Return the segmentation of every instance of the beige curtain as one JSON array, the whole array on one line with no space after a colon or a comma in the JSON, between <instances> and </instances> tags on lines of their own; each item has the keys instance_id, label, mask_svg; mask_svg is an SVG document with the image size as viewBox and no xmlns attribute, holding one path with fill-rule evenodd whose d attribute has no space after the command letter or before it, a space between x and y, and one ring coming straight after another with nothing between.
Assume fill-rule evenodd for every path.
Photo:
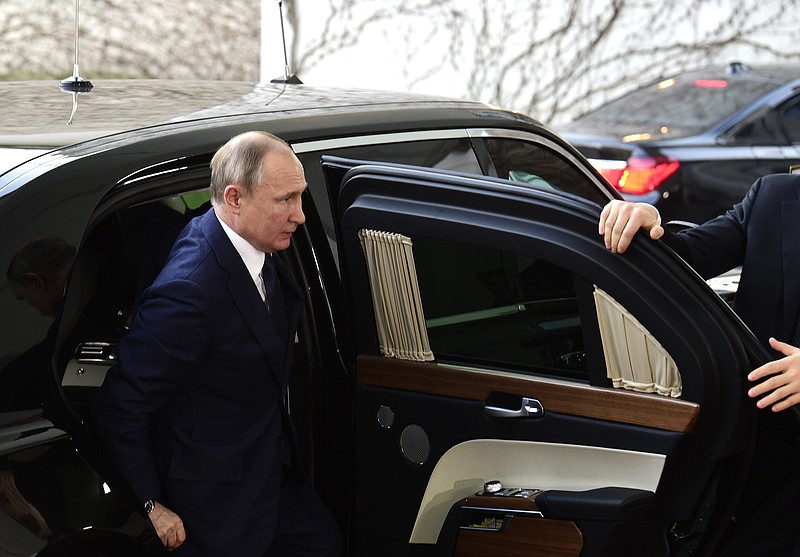
<instances>
[{"instance_id":1,"label":"beige curtain","mask_svg":"<svg viewBox=\"0 0 800 557\"><path fill-rule=\"evenodd\" d=\"M398 234L362 229L359 235L367 266L381 353L385 356L401 359L420 361L432 361L434 357L429 344L413 256L413 247L410 238Z\"/></svg>"},{"instance_id":2,"label":"beige curtain","mask_svg":"<svg viewBox=\"0 0 800 557\"><path fill-rule=\"evenodd\" d=\"M631 314L604 291L595 287L594 296L608 376L614 386L641 392L654 393L675 398L680 397L682 390L681 377L674 360L658 342Z\"/></svg>"}]
</instances>

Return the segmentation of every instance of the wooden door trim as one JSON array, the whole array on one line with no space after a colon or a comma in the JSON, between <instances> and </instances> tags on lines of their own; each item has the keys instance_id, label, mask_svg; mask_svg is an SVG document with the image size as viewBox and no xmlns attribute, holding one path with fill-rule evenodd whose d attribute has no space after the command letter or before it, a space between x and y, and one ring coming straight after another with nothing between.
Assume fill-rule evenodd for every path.
<instances>
[{"instance_id":1,"label":"wooden door trim","mask_svg":"<svg viewBox=\"0 0 800 557\"><path fill-rule=\"evenodd\" d=\"M541 402L546 411L641 426L682 433L692 431L698 418L700 407L697 403L650 394L619 389L553 381L541 378L498 372L441 365L434 362L424 363L384 357L363 355L358 357L357 370L357 383L364 385L486 402L493 391L535 398Z\"/></svg>"}]
</instances>

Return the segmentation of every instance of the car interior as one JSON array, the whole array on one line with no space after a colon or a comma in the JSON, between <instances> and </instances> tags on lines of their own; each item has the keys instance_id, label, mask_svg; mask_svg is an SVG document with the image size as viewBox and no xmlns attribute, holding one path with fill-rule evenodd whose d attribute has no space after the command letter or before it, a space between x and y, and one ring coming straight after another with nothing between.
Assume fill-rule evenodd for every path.
<instances>
[{"instance_id":1,"label":"car interior","mask_svg":"<svg viewBox=\"0 0 800 557\"><path fill-rule=\"evenodd\" d=\"M115 347L130 327L131 321L145 289L154 279L167 257L172 244L181 230L193 217L203 213L210 205L208 191L201 191L172 196L123 208L108 215L95 225L87 236L77 254L67 292L61 330L69 334L69 338L63 340L62 357L64 373L61 382L66 398L80 414L85 413L96 389L101 385L107 371L116 361Z\"/></svg>"}]
</instances>

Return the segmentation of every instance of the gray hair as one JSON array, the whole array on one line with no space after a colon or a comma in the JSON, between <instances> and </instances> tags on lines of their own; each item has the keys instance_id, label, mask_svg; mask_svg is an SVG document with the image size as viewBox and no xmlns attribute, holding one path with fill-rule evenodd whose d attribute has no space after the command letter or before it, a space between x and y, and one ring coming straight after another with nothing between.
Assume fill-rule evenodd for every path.
<instances>
[{"instance_id":1,"label":"gray hair","mask_svg":"<svg viewBox=\"0 0 800 557\"><path fill-rule=\"evenodd\" d=\"M243 188L249 195L264 177L263 158L269 153L285 150L292 152L288 144L273 134L262 131L251 131L235 136L217 151L211 161L211 177L210 186L212 202L216 204L222 204L225 187L231 184L236 184Z\"/></svg>"}]
</instances>

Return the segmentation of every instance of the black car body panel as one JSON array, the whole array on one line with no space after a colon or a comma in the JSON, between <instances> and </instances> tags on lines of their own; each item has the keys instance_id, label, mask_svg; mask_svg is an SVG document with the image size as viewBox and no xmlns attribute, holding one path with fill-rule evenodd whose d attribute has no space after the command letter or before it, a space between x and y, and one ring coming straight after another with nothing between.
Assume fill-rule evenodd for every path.
<instances>
[{"instance_id":1,"label":"black car body panel","mask_svg":"<svg viewBox=\"0 0 800 557\"><path fill-rule=\"evenodd\" d=\"M607 252L595 230L601 205L617 196L574 148L529 118L477 103L370 92L339 92L299 86L224 85L202 95L203 107L188 100L211 86L168 82L164 101L186 95L189 116L153 101L142 104L141 129L88 129L90 120L139 90L159 100L151 85L97 82L91 98L81 96L72 128L53 122L73 138L85 122L81 143L60 144L54 128L34 141L34 122L20 134L1 133L6 148L35 146L32 160L17 155L0 177L0 264L5 268L18 248L30 239L56 235L78 248L61 312L55 321L37 316L0 286L0 395L0 460L21 479L43 473L46 494L24 496L28 516L39 506L46 528L0 503L0 552L56 556L165 554L144 513L95 440L86 408L115 357L114 346L126 333L140 293L158 271L173 238L187 221L208 208L208 164L215 150L236 133L256 129L271 131L288 141L304 165L309 188L303 199L307 219L284 254L307 298L296 345L289 408L299 435L298 451L307 474L335 514L348 540L348 555L473 555L492 545L495 555L514 555L514 544L535 547L555 537L567 555L604 555L637 544L645 555L669 555L677 546L710 555L719 547L742 492L761 421L741 389L745 372L769 357L721 299L667 247L640 237L624 258ZM415 320L416 333L430 342L421 360L393 354L376 309L398 297L375 289L363 236L408 237L405 263L414 262L418 275L407 283L418 295L425 318L406 307L396 317ZM616 386L609 371L623 342L601 332L601 303L614 307L679 374L668 395L638 392ZM481 496L484 482L494 479L530 491L530 498L504 499ZM21 549L8 543L22 527L36 544ZM69 520L58 520L40 501L66 510ZM122 93L115 104L104 92ZM165 110L151 118L148 107Z\"/></svg>"}]
</instances>

